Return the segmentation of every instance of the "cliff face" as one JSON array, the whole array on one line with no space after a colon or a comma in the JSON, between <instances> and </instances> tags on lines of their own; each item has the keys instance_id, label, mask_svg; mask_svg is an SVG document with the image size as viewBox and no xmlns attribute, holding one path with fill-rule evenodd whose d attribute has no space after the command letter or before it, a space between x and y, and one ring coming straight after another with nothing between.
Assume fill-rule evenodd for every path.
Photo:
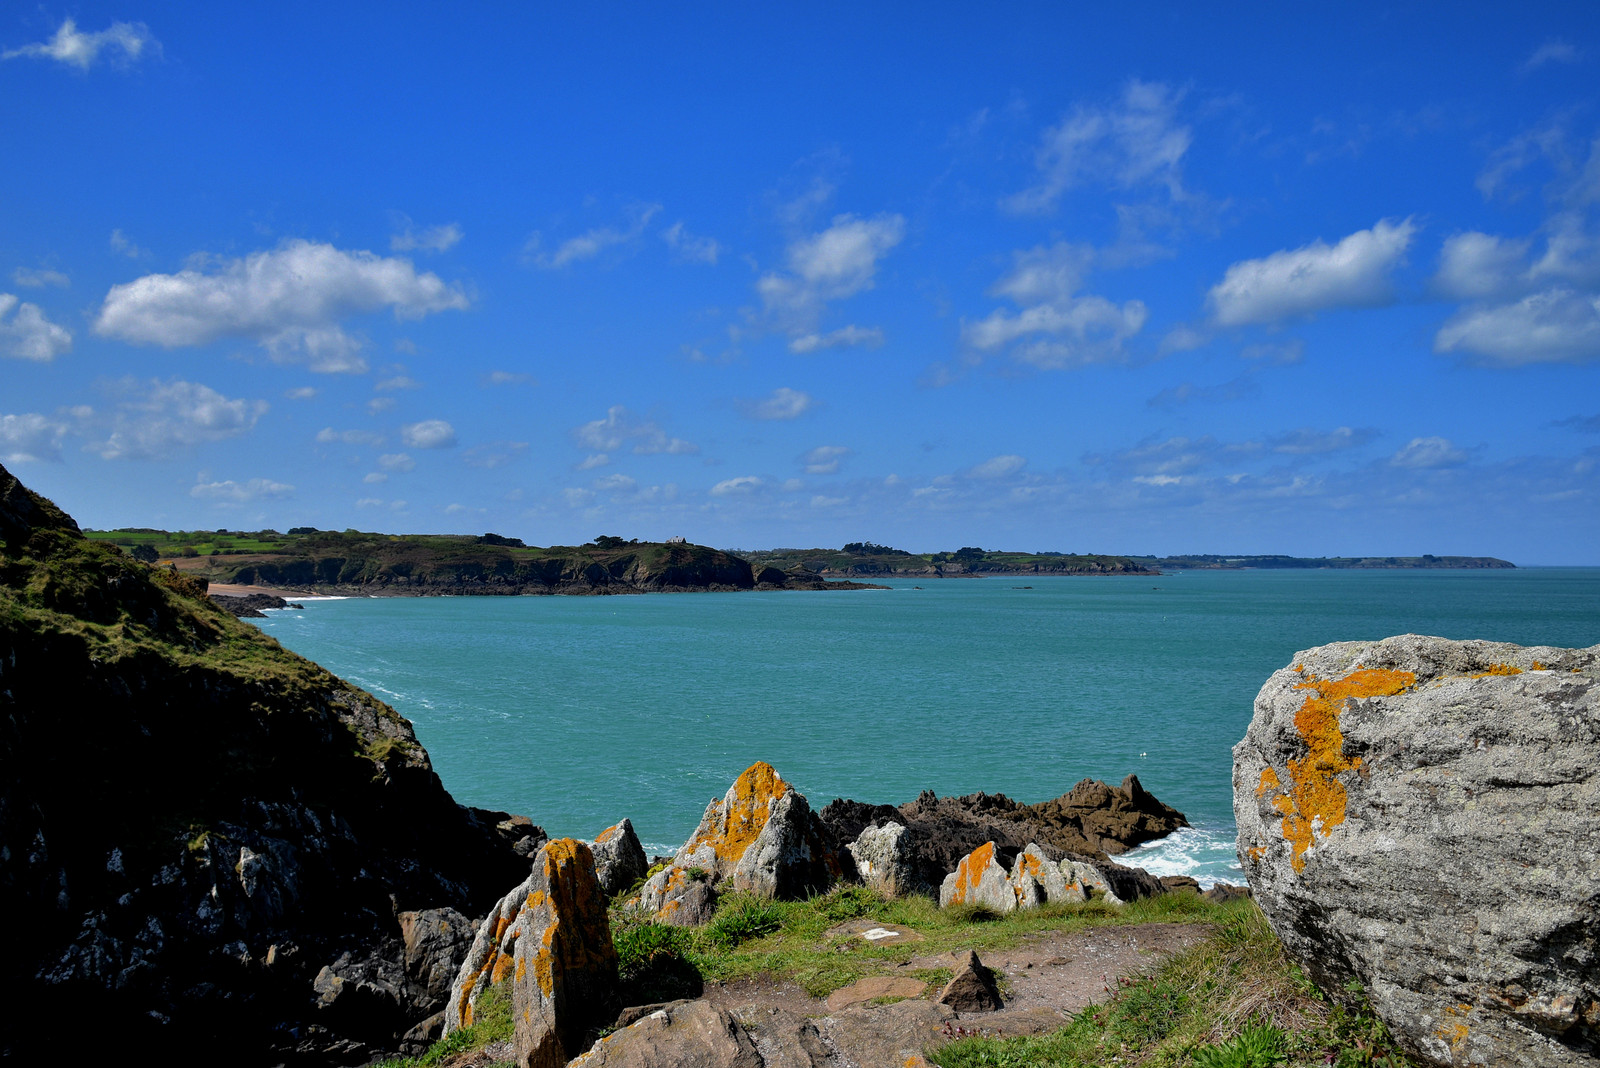
<instances>
[{"instance_id":1,"label":"cliff face","mask_svg":"<svg viewBox=\"0 0 1600 1068\"><path fill-rule=\"evenodd\" d=\"M445 792L407 722L391 709L209 604L202 584L84 540L73 520L0 469L0 913L12 919L0 976L7 990L23 992L13 1018L35 1024L5 1029L5 1052L18 1053L50 1032L46 1020L91 1021L172 1051L224 1040L232 1060L346 1059L387 1047L420 1006L378 982L339 984L338 969L404 976L402 911L448 907L478 915L527 870L511 843L534 830L501 814L464 809Z\"/></svg>"}]
</instances>

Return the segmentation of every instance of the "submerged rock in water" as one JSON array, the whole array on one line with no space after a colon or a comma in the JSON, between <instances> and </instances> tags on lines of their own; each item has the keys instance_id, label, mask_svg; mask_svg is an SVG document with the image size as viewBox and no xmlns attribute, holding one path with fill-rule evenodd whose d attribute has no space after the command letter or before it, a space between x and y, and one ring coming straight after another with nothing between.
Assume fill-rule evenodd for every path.
<instances>
[{"instance_id":1,"label":"submerged rock in water","mask_svg":"<svg viewBox=\"0 0 1600 1068\"><path fill-rule=\"evenodd\" d=\"M1256 899L1289 952L1335 998L1358 982L1397 1039L1419 1057L1436 1064L1594 1065L1600 1036L1600 865L1600 646L1575 650L1405 635L1376 642L1338 643L1303 652L1263 685L1247 735L1234 749L1234 796L1239 852Z\"/></svg>"}]
</instances>

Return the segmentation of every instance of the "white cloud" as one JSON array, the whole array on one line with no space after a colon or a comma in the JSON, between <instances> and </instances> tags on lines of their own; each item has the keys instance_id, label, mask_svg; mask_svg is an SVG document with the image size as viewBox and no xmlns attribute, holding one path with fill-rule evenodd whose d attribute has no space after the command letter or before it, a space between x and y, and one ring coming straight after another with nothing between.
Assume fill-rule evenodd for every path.
<instances>
[{"instance_id":1,"label":"white cloud","mask_svg":"<svg viewBox=\"0 0 1600 1068\"><path fill-rule=\"evenodd\" d=\"M410 218L404 218L404 228L402 232L392 235L390 241L391 250L397 252L416 251L445 252L461 241L464 235L460 226L455 223L434 226L416 230Z\"/></svg>"},{"instance_id":2,"label":"white cloud","mask_svg":"<svg viewBox=\"0 0 1600 1068\"><path fill-rule=\"evenodd\" d=\"M1414 438L1391 457L1390 464L1397 467L1420 469L1428 469L1457 466L1465 462L1467 457L1465 452L1457 448L1446 438L1433 436Z\"/></svg>"},{"instance_id":3,"label":"white cloud","mask_svg":"<svg viewBox=\"0 0 1600 1068\"><path fill-rule=\"evenodd\" d=\"M816 351L842 347L880 347L884 341L883 331L879 328L862 328L852 324L825 334L810 333L792 339L788 346L791 353L806 354Z\"/></svg>"},{"instance_id":4,"label":"white cloud","mask_svg":"<svg viewBox=\"0 0 1600 1068\"><path fill-rule=\"evenodd\" d=\"M318 443L325 444L340 442L347 444L362 444L375 446L383 444L384 437L376 432L358 429L336 430L331 427L326 427L318 432L315 439Z\"/></svg>"},{"instance_id":5,"label":"white cloud","mask_svg":"<svg viewBox=\"0 0 1600 1068\"><path fill-rule=\"evenodd\" d=\"M581 471L585 471L594 469L608 465L610 462L610 456L604 453L596 453L587 457L576 466L576 470Z\"/></svg>"},{"instance_id":6,"label":"white cloud","mask_svg":"<svg viewBox=\"0 0 1600 1068\"><path fill-rule=\"evenodd\" d=\"M587 423L573 431L574 438L581 447L596 453L615 453L631 441L633 453L641 455L665 454L684 455L699 453L698 446L681 439L669 437L655 422L637 419L624 407L619 405L610 407L605 418Z\"/></svg>"},{"instance_id":7,"label":"white cloud","mask_svg":"<svg viewBox=\"0 0 1600 1068\"><path fill-rule=\"evenodd\" d=\"M757 290L767 309L781 327L796 334L810 333L826 302L843 299L873 287L878 262L904 238L905 219L897 214L883 214L867 219L847 214L836 216L826 230L793 242L787 250L788 272L764 274L757 282Z\"/></svg>"},{"instance_id":8,"label":"white cloud","mask_svg":"<svg viewBox=\"0 0 1600 1068\"><path fill-rule=\"evenodd\" d=\"M690 262L715 265L721 252L721 246L715 239L692 234L686 230L682 221L678 221L662 232L662 238L674 251L680 259Z\"/></svg>"},{"instance_id":9,"label":"white cloud","mask_svg":"<svg viewBox=\"0 0 1600 1068\"><path fill-rule=\"evenodd\" d=\"M452 425L445 420L431 419L401 426L401 439L409 448L430 449L453 447L456 443L456 433Z\"/></svg>"},{"instance_id":10,"label":"white cloud","mask_svg":"<svg viewBox=\"0 0 1600 1068\"><path fill-rule=\"evenodd\" d=\"M0 460L8 464L36 461L60 461L63 440L71 428L66 424L37 413L0 415Z\"/></svg>"},{"instance_id":11,"label":"white cloud","mask_svg":"<svg viewBox=\"0 0 1600 1068\"><path fill-rule=\"evenodd\" d=\"M523 373L495 370L484 375L481 381L485 387L496 387L520 385L536 385L537 383L530 375Z\"/></svg>"},{"instance_id":12,"label":"white cloud","mask_svg":"<svg viewBox=\"0 0 1600 1068\"><path fill-rule=\"evenodd\" d=\"M410 455L403 453L383 454L378 457L378 465L387 471L394 471L405 472L413 470L416 466L416 462Z\"/></svg>"},{"instance_id":13,"label":"white cloud","mask_svg":"<svg viewBox=\"0 0 1600 1068\"><path fill-rule=\"evenodd\" d=\"M131 259L136 259L145 254L145 251L131 241L120 228L112 230L109 239L109 245L112 250L126 256Z\"/></svg>"},{"instance_id":14,"label":"white cloud","mask_svg":"<svg viewBox=\"0 0 1600 1068\"><path fill-rule=\"evenodd\" d=\"M1212 288L1208 297L1214 320L1223 327L1274 322L1335 307L1368 307L1386 304L1393 300L1389 272L1400 263L1417 229L1409 218L1396 223L1384 219L1369 229L1353 233L1331 247L1320 240L1298 249L1277 252L1262 259L1241 261L1227 268L1223 280Z\"/></svg>"},{"instance_id":15,"label":"white cloud","mask_svg":"<svg viewBox=\"0 0 1600 1068\"><path fill-rule=\"evenodd\" d=\"M147 52L159 53L160 45L143 23L114 22L107 30L87 33L78 30L73 19L66 18L52 37L46 42L30 44L0 54L0 59L31 57L52 59L87 71L105 51L116 65L132 64Z\"/></svg>"},{"instance_id":16,"label":"white cloud","mask_svg":"<svg viewBox=\"0 0 1600 1068\"><path fill-rule=\"evenodd\" d=\"M0 293L0 354L42 362L52 361L55 357L71 350L72 334L65 328L48 321L38 305L20 301L14 294Z\"/></svg>"},{"instance_id":17,"label":"white cloud","mask_svg":"<svg viewBox=\"0 0 1600 1068\"><path fill-rule=\"evenodd\" d=\"M1503 296L1525 285L1526 267L1525 262L1530 242L1509 240L1480 232L1470 231L1453 235L1444 241L1441 251L1439 268L1433 279L1433 286L1446 297L1475 300Z\"/></svg>"},{"instance_id":18,"label":"white cloud","mask_svg":"<svg viewBox=\"0 0 1600 1068\"><path fill-rule=\"evenodd\" d=\"M18 267L12 273L13 280L17 285L30 288L40 288L48 286L63 287L70 287L70 279L65 273L45 268L33 269Z\"/></svg>"},{"instance_id":19,"label":"white cloud","mask_svg":"<svg viewBox=\"0 0 1600 1068\"><path fill-rule=\"evenodd\" d=\"M1508 366L1553 362L1586 363L1600 358L1600 296L1578 293L1562 286L1529 295L1516 302L1494 306L1467 308L1450 319L1436 334L1434 348L1439 353L1463 351L1482 357L1488 362Z\"/></svg>"},{"instance_id":20,"label":"white cloud","mask_svg":"<svg viewBox=\"0 0 1600 1068\"><path fill-rule=\"evenodd\" d=\"M1126 339L1139 332L1148 317L1144 303L1135 299L1120 305L1098 295L1075 296L1092 260L1092 251L1082 246L1060 243L1015 253L1013 269L991 288L991 295L1007 297L1019 306L1019 312L997 309L982 320L962 323L962 338L968 347L980 353L993 352L1023 340L1011 353L1015 359L1045 369L1058 369L1120 359Z\"/></svg>"},{"instance_id":21,"label":"white cloud","mask_svg":"<svg viewBox=\"0 0 1600 1068\"><path fill-rule=\"evenodd\" d=\"M759 401L745 401L742 405L747 415L752 418L762 420L789 420L799 417L814 406L814 400L809 394L786 387L779 387L768 397Z\"/></svg>"},{"instance_id":22,"label":"white cloud","mask_svg":"<svg viewBox=\"0 0 1600 1068\"><path fill-rule=\"evenodd\" d=\"M839 470L842 460L850 454L852 450L842 446L820 446L807 452L800 458L807 474L820 475L834 474Z\"/></svg>"},{"instance_id":23,"label":"white cloud","mask_svg":"<svg viewBox=\"0 0 1600 1068\"><path fill-rule=\"evenodd\" d=\"M968 473L970 477L981 479L995 479L1004 478L1019 472L1026 464L1026 458L1013 454L997 456L973 467Z\"/></svg>"},{"instance_id":24,"label":"white cloud","mask_svg":"<svg viewBox=\"0 0 1600 1068\"><path fill-rule=\"evenodd\" d=\"M338 320L390 306L398 319L413 319L449 309L465 309L470 303L464 292L431 273L420 273L405 259L379 257L369 252L339 250L328 244L295 239L274 250L214 264L211 271L191 267L175 274L153 274L111 287L94 325L97 333L137 344L154 344L169 348L207 344L225 337L255 338L276 360L308 362L313 371L350 372L366 369L359 355L360 341L344 333Z\"/></svg>"},{"instance_id":25,"label":"white cloud","mask_svg":"<svg viewBox=\"0 0 1600 1068\"><path fill-rule=\"evenodd\" d=\"M108 387L116 398L116 409L109 415L105 438L89 446L105 458L162 458L188 447L241 435L250 431L269 407L265 401L228 398L205 385L181 380L138 382L128 377ZM94 421L93 413L86 413L88 420Z\"/></svg>"},{"instance_id":26,"label":"white cloud","mask_svg":"<svg viewBox=\"0 0 1600 1068\"><path fill-rule=\"evenodd\" d=\"M1548 63L1558 63L1569 64L1576 63L1580 58L1580 52L1576 47L1559 39L1553 38L1546 41L1529 56L1522 66L1523 72L1530 72Z\"/></svg>"},{"instance_id":27,"label":"white cloud","mask_svg":"<svg viewBox=\"0 0 1600 1068\"><path fill-rule=\"evenodd\" d=\"M366 406L370 414L376 415L394 408L396 404L395 398L391 396L374 397L366 402Z\"/></svg>"},{"instance_id":28,"label":"white cloud","mask_svg":"<svg viewBox=\"0 0 1600 1068\"><path fill-rule=\"evenodd\" d=\"M661 210L660 204L639 205L630 209L631 220L624 228L604 227L592 229L585 233L561 243L553 253L542 252L543 236L538 231L531 235L524 247L524 254L537 266L547 269L557 269L573 263L593 259L608 248L628 243L635 240L642 234L652 217Z\"/></svg>"},{"instance_id":29,"label":"white cloud","mask_svg":"<svg viewBox=\"0 0 1600 1068\"><path fill-rule=\"evenodd\" d=\"M1040 176L1036 184L1002 201L1003 208L1020 213L1039 213L1053 210L1062 194L1075 186L1092 183L1123 189L1153 186L1164 189L1173 200L1184 198L1180 165L1193 139L1190 128L1177 122L1177 105L1180 97L1163 84L1133 80L1125 87L1120 100L1106 107L1079 107L1056 126L1046 130L1035 160Z\"/></svg>"},{"instance_id":30,"label":"white cloud","mask_svg":"<svg viewBox=\"0 0 1600 1068\"><path fill-rule=\"evenodd\" d=\"M392 377L378 381L374 386L374 390L380 392L390 392L402 390L413 390L421 388L421 384L408 375L399 374Z\"/></svg>"},{"instance_id":31,"label":"white cloud","mask_svg":"<svg viewBox=\"0 0 1600 1068\"><path fill-rule=\"evenodd\" d=\"M370 497L359 499L355 502L356 506L361 508L372 507L380 507L385 504L384 500L380 498Z\"/></svg>"},{"instance_id":32,"label":"white cloud","mask_svg":"<svg viewBox=\"0 0 1600 1068\"><path fill-rule=\"evenodd\" d=\"M364 476L363 482L367 484L381 484L387 482L389 476L385 473L381 472L370 472Z\"/></svg>"},{"instance_id":33,"label":"white cloud","mask_svg":"<svg viewBox=\"0 0 1600 1068\"><path fill-rule=\"evenodd\" d=\"M229 503L243 503L261 499L280 499L290 496L295 488L291 485L262 478L253 478L241 484L232 480L198 483L190 489L190 496L200 499Z\"/></svg>"},{"instance_id":34,"label":"white cloud","mask_svg":"<svg viewBox=\"0 0 1600 1068\"><path fill-rule=\"evenodd\" d=\"M562 495L570 507L585 507L595 498L593 492L583 488L571 487L563 490Z\"/></svg>"},{"instance_id":35,"label":"white cloud","mask_svg":"<svg viewBox=\"0 0 1600 1068\"><path fill-rule=\"evenodd\" d=\"M309 400L315 398L319 391L314 387L305 386L292 388L284 392L285 398L293 400Z\"/></svg>"},{"instance_id":36,"label":"white cloud","mask_svg":"<svg viewBox=\"0 0 1600 1068\"><path fill-rule=\"evenodd\" d=\"M594 480L593 486L596 490L611 493L615 495L628 495L634 493L638 487L637 481L629 476L619 473L614 473Z\"/></svg>"},{"instance_id":37,"label":"white cloud","mask_svg":"<svg viewBox=\"0 0 1600 1068\"><path fill-rule=\"evenodd\" d=\"M1271 446L1274 452L1295 455L1311 455L1331 453L1358 446L1374 439L1379 432L1370 428L1354 428L1342 426L1326 433L1309 428L1300 428L1273 439Z\"/></svg>"},{"instance_id":38,"label":"white cloud","mask_svg":"<svg viewBox=\"0 0 1600 1068\"><path fill-rule=\"evenodd\" d=\"M764 485L763 479L755 476L741 476L719 482L710 489L710 494L714 496L742 495L750 493Z\"/></svg>"},{"instance_id":39,"label":"white cloud","mask_svg":"<svg viewBox=\"0 0 1600 1068\"><path fill-rule=\"evenodd\" d=\"M810 500L810 507L821 509L837 507L848 503L848 498L842 497L833 497L822 495L814 495Z\"/></svg>"}]
</instances>

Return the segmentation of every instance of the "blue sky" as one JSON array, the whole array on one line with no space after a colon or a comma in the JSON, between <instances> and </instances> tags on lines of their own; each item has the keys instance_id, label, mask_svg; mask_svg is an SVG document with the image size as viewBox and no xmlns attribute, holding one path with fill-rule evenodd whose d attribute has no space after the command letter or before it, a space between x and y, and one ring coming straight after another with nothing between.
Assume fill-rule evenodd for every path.
<instances>
[{"instance_id":1,"label":"blue sky","mask_svg":"<svg viewBox=\"0 0 1600 1068\"><path fill-rule=\"evenodd\" d=\"M1526 564L1600 563L1600 10L1594 5L1255 5L1216 15L1182 3L1097 12L1060 5L726 5L665 14L651 6L86 3L8 7L0 23L0 461L88 525L504 533L538 544L582 542L602 533L750 548L872 540L916 550L984 548L1144 553L1493 554Z\"/></svg>"}]
</instances>

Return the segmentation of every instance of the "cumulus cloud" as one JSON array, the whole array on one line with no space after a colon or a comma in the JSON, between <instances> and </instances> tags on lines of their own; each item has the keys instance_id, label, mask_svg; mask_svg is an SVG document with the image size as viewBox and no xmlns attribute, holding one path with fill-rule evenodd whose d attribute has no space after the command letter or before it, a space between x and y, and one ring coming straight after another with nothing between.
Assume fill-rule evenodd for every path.
<instances>
[{"instance_id":1,"label":"cumulus cloud","mask_svg":"<svg viewBox=\"0 0 1600 1068\"><path fill-rule=\"evenodd\" d=\"M38 461L60 461L62 442L70 430L68 424L37 413L0 415L0 459L9 464Z\"/></svg>"},{"instance_id":2,"label":"cumulus cloud","mask_svg":"<svg viewBox=\"0 0 1600 1068\"><path fill-rule=\"evenodd\" d=\"M393 454L383 454L378 457L378 465L387 471L396 472L407 472L413 470L416 466L416 461L407 453L395 453Z\"/></svg>"},{"instance_id":3,"label":"cumulus cloud","mask_svg":"<svg viewBox=\"0 0 1600 1068\"><path fill-rule=\"evenodd\" d=\"M244 503L261 499L280 499L292 495L295 486L263 478L254 478L242 483L231 480L198 483L190 489L190 495L195 498L226 503Z\"/></svg>"},{"instance_id":4,"label":"cumulus cloud","mask_svg":"<svg viewBox=\"0 0 1600 1068\"><path fill-rule=\"evenodd\" d=\"M589 422L573 431L574 440L583 448L595 453L614 453L631 443L633 453L643 455L661 454L682 455L699 453L698 447L690 442L668 436L655 422L636 418L623 405L609 407L605 418Z\"/></svg>"},{"instance_id":5,"label":"cumulus cloud","mask_svg":"<svg viewBox=\"0 0 1600 1068\"><path fill-rule=\"evenodd\" d=\"M276 249L168 274L152 274L110 288L94 325L96 333L137 344L154 344L168 348L206 344L227 337L252 337L278 361L307 362L313 371L352 372L366 370L359 340L344 333L340 319L389 307L399 319L413 319L444 310L468 308L466 293L430 272L419 273L407 259L380 257L366 251L344 251L324 243L293 240Z\"/></svg>"},{"instance_id":6,"label":"cumulus cloud","mask_svg":"<svg viewBox=\"0 0 1600 1068\"><path fill-rule=\"evenodd\" d=\"M589 456L576 465L576 470L581 471L591 470L608 465L610 461L609 455L604 453L597 453Z\"/></svg>"},{"instance_id":7,"label":"cumulus cloud","mask_svg":"<svg viewBox=\"0 0 1600 1068\"><path fill-rule=\"evenodd\" d=\"M1148 314L1142 301L1132 300L1120 305L1098 295L1076 295L1093 261L1093 251L1083 246L1060 243L1015 253L1013 269L990 289L992 295L1011 299L1019 310L997 309L981 320L962 323L962 341L979 355L1012 346L1012 357L1043 369L1060 369L1120 359L1125 341L1142 329Z\"/></svg>"},{"instance_id":8,"label":"cumulus cloud","mask_svg":"<svg viewBox=\"0 0 1600 1068\"><path fill-rule=\"evenodd\" d=\"M145 251L130 240L120 228L113 230L109 237L109 246L113 251L132 259L136 259L144 255Z\"/></svg>"},{"instance_id":9,"label":"cumulus cloud","mask_svg":"<svg viewBox=\"0 0 1600 1068\"><path fill-rule=\"evenodd\" d=\"M460 242L464 236L460 224L452 223L417 229L409 217L403 217L403 230L391 236L390 243L391 250L397 252L419 251L434 252L445 252Z\"/></svg>"},{"instance_id":10,"label":"cumulus cloud","mask_svg":"<svg viewBox=\"0 0 1600 1068\"><path fill-rule=\"evenodd\" d=\"M1397 467L1417 469L1431 469L1458 466L1466 461L1467 455L1446 438L1432 436L1414 438L1391 457L1389 463Z\"/></svg>"},{"instance_id":11,"label":"cumulus cloud","mask_svg":"<svg viewBox=\"0 0 1600 1068\"><path fill-rule=\"evenodd\" d=\"M825 334L811 333L793 338L787 346L792 353L805 354L821 350L854 346L877 347L883 345L884 335L880 328L862 328L852 324Z\"/></svg>"},{"instance_id":12,"label":"cumulus cloud","mask_svg":"<svg viewBox=\"0 0 1600 1068\"><path fill-rule=\"evenodd\" d=\"M662 238L680 259L688 262L715 265L721 252L721 246L715 239L691 234L685 227L683 221L678 221L661 233Z\"/></svg>"},{"instance_id":13,"label":"cumulus cloud","mask_svg":"<svg viewBox=\"0 0 1600 1068\"><path fill-rule=\"evenodd\" d=\"M86 33L77 29L74 19L66 18L51 38L45 42L29 44L0 53L0 60L27 57L51 59L86 71L104 55L115 65L130 65L148 53L159 54L161 46L143 23L114 22L105 30Z\"/></svg>"},{"instance_id":14,"label":"cumulus cloud","mask_svg":"<svg viewBox=\"0 0 1600 1068\"><path fill-rule=\"evenodd\" d=\"M1417 229L1410 219L1395 222L1382 220L1369 229L1357 231L1331 247L1320 240L1298 249L1276 252L1264 258L1234 263L1208 295L1214 321L1223 327L1275 322L1337 307L1371 307L1389 303L1394 298L1389 274L1401 261Z\"/></svg>"},{"instance_id":15,"label":"cumulus cloud","mask_svg":"<svg viewBox=\"0 0 1600 1068\"><path fill-rule=\"evenodd\" d=\"M544 236L536 230L524 245L524 256L536 266L547 269L558 269L574 263L595 258L607 249L634 241L643 233L650 221L662 208L659 204L638 205L629 210L630 221L623 227L600 227L564 241L552 252L543 251Z\"/></svg>"},{"instance_id":16,"label":"cumulus cloud","mask_svg":"<svg viewBox=\"0 0 1600 1068\"><path fill-rule=\"evenodd\" d=\"M1579 293L1563 286L1528 295L1519 301L1500 305L1470 307L1454 315L1436 334L1434 348L1437 353L1466 352L1488 363L1509 366L1552 362L1585 363L1600 359L1600 296Z\"/></svg>"},{"instance_id":17,"label":"cumulus cloud","mask_svg":"<svg viewBox=\"0 0 1600 1068\"><path fill-rule=\"evenodd\" d=\"M480 383L486 387L506 387L518 385L533 385L537 384L531 375L524 373L495 370L484 375Z\"/></svg>"},{"instance_id":18,"label":"cumulus cloud","mask_svg":"<svg viewBox=\"0 0 1600 1068\"><path fill-rule=\"evenodd\" d=\"M1473 300L1502 296L1524 284L1529 242L1509 240L1496 236L1473 231L1453 235L1445 240L1441 249L1439 267L1433 279L1434 288L1446 297Z\"/></svg>"},{"instance_id":19,"label":"cumulus cloud","mask_svg":"<svg viewBox=\"0 0 1600 1068\"><path fill-rule=\"evenodd\" d=\"M1018 473L1027 463L1024 457L1014 454L998 455L975 466L968 473L970 477L981 479L1000 479Z\"/></svg>"},{"instance_id":20,"label":"cumulus cloud","mask_svg":"<svg viewBox=\"0 0 1600 1068\"><path fill-rule=\"evenodd\" d=\"M413 390L421 388L421 384L407 374L401 373L388 378L380 380L374 384L374 390L380 392L391 392L403 390Z\"/></svg>"},{"instance_id":21,"label":"cumulus cloud","mask_svg":"<svg viewBox=\"0 0 1600 1068\"><path fill-rule=\"evenodd\" d=\"M762 420L789 420L799 417L814 406L814 400L809 394L786 387L779 387L768 397L758 401L746 401L741 403L746 414L751 418Z\"/></svg>"},{"instance_id":22,"label":"cumulus cloud","mask_svg":"<svg viewBox=\"0 0 1600 1068\"><path fill-rule=\"evenodd\" d=\"M296 387L285 391L284 395L287 399L296 400L310 400L317 396L319 391L314 387L304 386L306 387Z\"/></svg>"},{"instance_id":23,"label":"cumulus cloud","mask_svg":"<svg viewBox=\"0 0 1600 1068\"><path fill-rule=\"evenodd\" d=\"M837 473L844 458L851 454L851 450L842 446L819 446L803 454L801 461L807 473L815 475L827 475Z\"/></svg>"},{"instance_id":24,"label":"cumulus cloud","mask_svg":"<svg viewBox=\"0 0 1600 1068\"><path fill-rule=\"evenodd\" d=\"M422 449L432 449L452 447L456 444L456 431L449 422L438 419L430 419L402 426L401 431L402 440L408 447Z\"/></svg>"},{"instance_id":25,"label":"cumulus cloud","mask_svg":"<svg viewBox=\"0 0 1600 1068\"><path fill-rule=\"evenodd\" d=\"M1182 481L1185 476L1228 459L1238 459L1261 452L1261 446L1254 442L1222 444L1209 434L1199 437L1175 436L1159 440L1150 437L1131 447L1106 455L1085 456L1085 462L1092 466L1105 465L1121 473L1134 475L1134 481L1150 485L1171 485Z\"/></svg>"},{"instance_id":26,"label":"cumulus cloud","mask_svg":"<svg viewBox=\"0 0 1600 1068\"><path fill-rule=\"evenodd\" d=\"M765 481L756 476L740 476L717 483L709 491L712 496L747 495L762 487Z\"/></svg>"},{"instance_id":27,"label":"cumulus cloud","mask_svg":"<svg viewBox=\"0 0 1600 1068\"><path fill-rule=\"evenodd\" d=\"M757 290L769 314L783 328L798 336L814 332L814 324L827 302L846 298L873 287L879 261L904 239L905 219L897 214L882 214L868 219L846 214L835 216L829 228L794 242L787 248L787 271L764 274L757 282Z\"/></svg>"},{"instance_id":28,"label":"cumulus cloud","mask_svg":"<svg viewBox=\"0 0 1600 1068\"><path fill-rule=\"evenodd\" d=\"M486 469L495 469L506 465L514 461L524 454L528 446L528 442L508 441L496 441L466 449L462 454L462 461L470 466Z\"/></svg>"},{"instance_id":29,"label":"cumulus cloud","mask_svg":"<svg viewBox=\"0 0 1600 1068\"><path fill-rule=\"evenodd\" d=\"M1119 100L1107 106L1080 106L1055 126L1046 130L1036 155L1037 183L1002 201L1003 208L1018 213L1042 213L1054 209L1063 193L1079 185L1091 183L1121 189L1155 187L1165 190L1173 200L1185 197L1180 165L1193 139L1192 131L1177 119L1179 96L1163 84L1133 80L1125 87Z\"/></svg>"},{"instance_id":30,"label":"cumulus cloud","mask_svg":"<svg viewBox=\"0 0 1600 1068\"><path fill-rule=\"evenodd\" d=\"M0 354L47 363L72 348L72 335L69 330L47 320L38 305L20 301L14 294L0 293Z\"/></svg>"},{"instance_id":31,"label":"cumulus cloud","mask_svg":"<svg viewBox=\"0 0 1600 1068\"><path fill-rule=\"evenodd\" d=\"M30 288L57 287L69 287L70 279L65 273L45 268L33 269L18 267L12 272L12 278L17 285Z\"/></svg>"},{"instance_id":32,"label":"cumulus cloud","mask_svg":"<svg viewBox=\"0 0 1600 1068\"><path fill-rule=\"evenodd\" d=\"M1315 430L1311 428L1300 428L1272 439L1269 443L1274 452L1295 455L1312 455L1333 453L1365 444L1378 436L1378 431L1372 428L1354 428L1342 426L1326 432Z\"/></svg>"},{"instance_id":33,"label":"cumulus cloud","mask_svg":"<svg viewBox=\"0 0 1600 1068\"><path fill-rule=\"evenodd\" d=\"M250 431L269 407L263 400L231 399L202 384L180 380L140 382L128 377L105 387L114 398L115 408L103 418L90 411L82 413L89 423L103 430L104 438L89 445L105 459L163 458L186 448L242 435Z\"/></svg>"},{"instance_id":34,"label":"cumulus cloud","mask_svg":"<svg viewBox=\"0 0 1600 1068\"><path fill-rule=\"evenodd\" d=\"M638 485L636 480L624 474L614 473L594 480L593 486L596 490L617 495L630 495L637 491Z\"/></svg>"}]
</instances>

